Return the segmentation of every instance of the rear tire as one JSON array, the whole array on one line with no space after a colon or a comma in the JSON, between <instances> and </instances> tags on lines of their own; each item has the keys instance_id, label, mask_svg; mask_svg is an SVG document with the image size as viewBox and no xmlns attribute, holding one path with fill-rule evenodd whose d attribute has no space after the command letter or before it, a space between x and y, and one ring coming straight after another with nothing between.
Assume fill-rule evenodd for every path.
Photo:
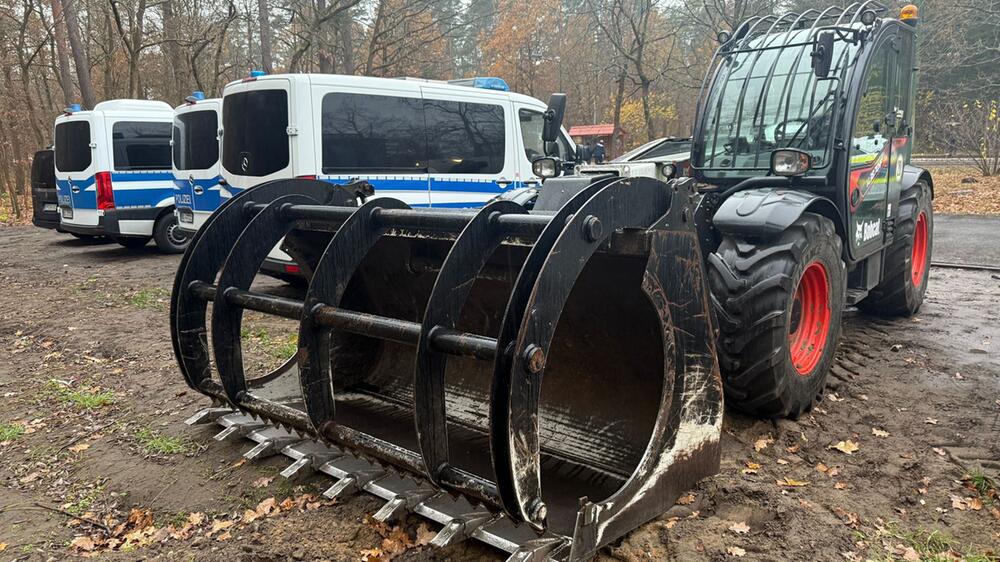
<instances>
[{"instance_id":1,"label":"rear tire","mask_svg":"<svg viewBox=\"0 0 1000 562\"><path fill-rule=\"evenodd\" d=\"M125 248L132 249L136 249L144 247L150 240L150 237L113 237L114 241Z\"/></svg>"},{"instance_id":2,"label":"rear tire","mask_svg":"<svg viewBox=\"0 0 1000 562\"><path fill-rule=\"evenodd\" d=\"M765 241L752 241L726 236L717 251L708 257L708 271L713 303L719 324L718 355L728 404L736 409L758 417L772 418L785 417L795 418L812 407L813 401L822 393L839 337L845 292L845 268L841 257L842 241L830 219L807 211L776 239Z\"/></svg>"},{"instance_id":3,"label":"rear tire","mask_svg":"<svg viewBox=\"0 0 1000 562\"><path fill-rule=\"evenodd\" d=\"M171 254L183 253L190 242L191 237L182 231L179 226L176 216L171 212L167 212L160 216L155 222L153 232L153 238L158 249L162 252Z\"/></svg>"},{"instance_id":4,"label":"rear tire","mask_svg":"<svg viewBox=\"0 0 1000 562\"><path fill-rule=\"evenodd\" d=\"M933 235L933 218L929 186L922 179L902 193L900 198L898 219L895 228L896 238L885 254L884 279L857 305L865 313L882 316L911 316L918 311L925 297L931 259Z\"/></svg>"}]
</instances>

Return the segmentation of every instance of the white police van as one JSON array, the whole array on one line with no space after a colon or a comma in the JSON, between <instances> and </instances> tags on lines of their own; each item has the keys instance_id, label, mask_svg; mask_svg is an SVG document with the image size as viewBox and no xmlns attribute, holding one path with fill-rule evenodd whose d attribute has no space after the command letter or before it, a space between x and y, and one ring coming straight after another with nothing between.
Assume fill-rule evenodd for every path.
<instances>
[{"instance_id":1,"label":"white police van","mask_svg":"<svg viewBox=\"0 0 1000 562\"><path fill-rule=\"evenodd\" d=\"M69 108L55 120L55 168L61 229L82 235L107 236L126 247L139 248L153 239L163 252L182 252L189 238L178 230L174 213L173 175L171 171L170 139L173 111L168 104L158 101L121 99L102 102L89 111L81 111L77 104Z\"/></svg>"},{"instance_id":2,"label":"white police van","mask_svg":"<svg viewBox=\"0 0 1000 562\"><path fill-rule=\"evenodd\" d=\"M497 78L478 78L447 82L425 80L314 74L265 75L256 71L249 77L225 86L222 114L222 175L234 191L272 180L307 176L338 184L355 179L367 180L374 188L376 196L394 197L416 207L478 207L493 198L513 189L541 185L532 172L531 160L545 154L541 133L546 104L529 96L510 92L505 82ZM264 268L271 273L297 273L297 268L283 252L275 251ZM564 130L557 148L561 159L572 163L576 148Z\"/></svg>"},{"instance_id":3,"label":"white police van","mask_svg":"<svg viewBox=\"0 0 1000 562\"><path fill-rule=\"evenodd\" d=\"M232 193L221 175L219 159L220 151L219 129L222 105L222 98L206 99L203 92L195 91L191 96L187 97L184 104L174 109L173 127L171 143L174 181L175 211L179 227L188 234L198 230L212 212L225 200L231 197Z\"/></svg>"}]
</instances>

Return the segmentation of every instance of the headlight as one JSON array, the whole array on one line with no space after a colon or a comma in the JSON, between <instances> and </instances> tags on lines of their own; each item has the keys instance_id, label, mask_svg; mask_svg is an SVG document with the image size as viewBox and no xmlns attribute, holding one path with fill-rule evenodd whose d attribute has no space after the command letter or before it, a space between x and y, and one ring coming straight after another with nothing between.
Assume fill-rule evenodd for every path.
<instances>
[{"instance_id":1,"label":"headlight","mask_svg":"<svg viewBox=\"0 0 1000 562\"><path fill-rule=\"evenodd\" d=\"M661 166L661 173L665 178L669 179L674 177L676 172L676 168L674 164L670 163L666 163Z\"/></svg>"},{"instance_id":2,"label":"headlight","mask_svg":"<svg viewBox=\"0 0 1000 562\"><path fill-rule=\"evenodd\" d=\"M555 177L559 175L559 161L553 157L541 157L536 159L532 163L532 171L535 176L545 179Z\"/></svg>"},{"instance_id":3,"label":"headlight","mask_svg":"<svg viewBox=\"0 0 1000 562\"><path fill-rule=\"evenodd\" d=\"M774 175L783 176L799 176L803 175L810 169L811 157L809 154L803 151L792 149L781 149L775 150L771 153L771 171Z\"/></svg>"}]
</instances>

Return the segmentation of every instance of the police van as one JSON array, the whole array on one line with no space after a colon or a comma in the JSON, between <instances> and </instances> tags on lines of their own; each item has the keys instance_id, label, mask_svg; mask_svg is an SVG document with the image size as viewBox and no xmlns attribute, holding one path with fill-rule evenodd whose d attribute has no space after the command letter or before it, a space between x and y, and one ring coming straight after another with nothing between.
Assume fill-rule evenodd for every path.
<instances>
[{"instance_id":1,"label":"police van","mask_svg":"<svg viewBox=\"0 0 1000 562\"><path fill-rule=\"evenodd\" d=\"M121 99L101 102L92 110L82 112L78 104L70 107L55 120L55 169L61 229L79 235L108 236L126 248L139 248L153 239L160 250L173 253L183 251L189 238L178 229L174 212L174 190L170 146L173 111L169 104L159 101Z\"/></svg>"},{"instance_id":2,"label":"police van","mask_svg":"<svg viewBox=\"0 0 1000 562\"><path fill-rule=\"evenodd\" d=\"M516 189L541 185L532 172L531 160L547 154L541 136L545 103L528 96L510 92L504 80L497 78L477 78L446 82L407 78L382 78L320 74L264 75L256 71L249 77L225 86L222 113L222 175L232 189L243 189L271 180L306 176L338 184L355 179L367 180L375 189L374 197L389 196L415 207L478 207L497 196ZM574 162L576 148L564 130L555 148L563 162ZM287 256L275 250L265 268L274 274L276 263L292 274L298 270Z\"/></svg>"},{"instance_id":3,"label":"police van","mask_svg":"<svg viewBox=\"0 0 1000 562\"><path fill-rule=\"evenodd\" d=\"M171 143L174 181L175 212L180 228L190 234L198 230L212 212L225 200L233 195L221 174L219 161L220 149L219 130L222 105L222 98L206 99L203 92L195 91L191 96L187 97L184 104L174 109L173 126Z\"/></svg>"}]
</instances>

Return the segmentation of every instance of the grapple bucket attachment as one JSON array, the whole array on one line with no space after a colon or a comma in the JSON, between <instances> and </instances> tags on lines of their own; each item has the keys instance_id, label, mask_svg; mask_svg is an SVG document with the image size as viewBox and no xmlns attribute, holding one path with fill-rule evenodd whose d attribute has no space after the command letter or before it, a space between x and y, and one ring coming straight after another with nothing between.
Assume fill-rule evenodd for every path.
<instances>
[{"instance_id":1,"label":"grapple bucket attachment","mask_svg":"<svg viewBox=\"0 0 1000 562\"><path fill-rule=\"evenodd\" d=\"M471 536L508 551L515 560L580 560L669 508L680 494L718 469L722 400L703 265L690 207L693 182L604 176L548 180L533 211L509 201L495 201L478 210L414 209L397 200L377 197L359 205L359 184L336 186L313 180L280 180L245 191L222 206L195 236L179 267L171 303L172 338L181 370L190 387L211 397L216 405L191 421L216 421L225 427L219 438L235 433L257 441L248 458L282 453L294 459L288 477L308 468L337 478L327 496L365 490L388 500L375 516L385 521L412 511L443 525L433 544L443 546ZM240 334L245 309L298 321L298 353L274 373L245 372ZM250 287L268 252L283 237L311 278L303 298L293 300Z\"/></svg>"}]
</instances>

